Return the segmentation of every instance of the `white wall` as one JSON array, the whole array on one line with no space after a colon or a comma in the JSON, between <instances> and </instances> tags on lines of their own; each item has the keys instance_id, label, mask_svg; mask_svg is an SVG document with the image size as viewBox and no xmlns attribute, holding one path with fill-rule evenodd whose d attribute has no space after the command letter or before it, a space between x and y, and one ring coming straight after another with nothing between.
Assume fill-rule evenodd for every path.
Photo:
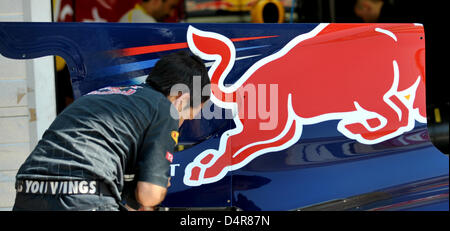
<instances>
[{"instance_id":1,"label":"white wall","mask_svg":"<svg viewBox=\"0 0 450 231\"><path fill-rule=\"evenodd\" d=\"M44 132L56 116L56 112L53 57L47 57L31 60L16 60L8 59L0 55L0 210L9 210L13 206L15 195L14 185L16 172L28 155ZM51 0L0 0L0 22L19 22L23 21L28 22L51 22Z\"/></svg>"}]
</instances>

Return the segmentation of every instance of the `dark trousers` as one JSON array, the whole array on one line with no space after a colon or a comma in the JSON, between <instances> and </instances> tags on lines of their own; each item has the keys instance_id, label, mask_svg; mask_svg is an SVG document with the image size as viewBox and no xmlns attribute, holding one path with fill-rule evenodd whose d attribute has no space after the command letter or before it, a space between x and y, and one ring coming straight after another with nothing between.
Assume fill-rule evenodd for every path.
<instances>
[{"instance_id":1,"label":"dark trousers","mask_svg":"<svg viewBox=\"0 0 450 231\"><path fill-rule=\"evenodd\" d=\"M58 195L38 194L34 194L16 193L16 197L14 206L13 211L119 211L119 206L114 197L99 195Z\"/></svg>"}]
</instances>

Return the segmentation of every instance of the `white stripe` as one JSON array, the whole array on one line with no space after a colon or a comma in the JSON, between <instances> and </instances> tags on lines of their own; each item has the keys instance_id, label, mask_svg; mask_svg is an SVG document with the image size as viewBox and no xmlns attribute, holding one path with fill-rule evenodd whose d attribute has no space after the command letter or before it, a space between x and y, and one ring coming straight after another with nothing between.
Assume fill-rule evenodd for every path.
<instances>
[{"instance_id":1,"label":"white stripe","mask_svg":"<svg viewBox=\"0 0 450 231\"><path fill-rule=\"evenodd\" d=\"M375 31L382 33L383 33L389 36L395 40L397 43L397 38L394 33L393 33L390 31L384 29L378 28L376 28Z\"/></svg>"},{"instance_id":2,"label":"white stripe","mask_svg":"<svg viewBox=\"0 0 450 231\"><path fill-rule=\"evenodd\" d=\"M259 56L262 54L257 54L255 55L245 56L236 58L236 62L238 60L240 60L246 59ZM216 61L211 61L213 62L209 62L205 63L205 66L208 67L212 66L215 62Z\"/></svg>"},{"instance_id":3,"label":"white stripe","mask_svg":"<svg viewBox=\"0 0 450 231\"><path fill-rule=\"evenodd\" d=\"M128 175L124 175L124 181L129 182L129 181L133 181L135 176L134 174L130 174Z\"/></svg>"}]
</instances>

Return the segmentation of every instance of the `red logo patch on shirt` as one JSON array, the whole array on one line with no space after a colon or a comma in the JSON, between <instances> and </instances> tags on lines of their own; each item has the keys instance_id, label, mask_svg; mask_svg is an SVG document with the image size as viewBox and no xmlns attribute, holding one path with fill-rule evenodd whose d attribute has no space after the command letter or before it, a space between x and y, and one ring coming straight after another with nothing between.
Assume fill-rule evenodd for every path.
<instances>
[{"instance_id":1,"label":"red logo patch on shirt","mask_svg":"<svg viewBox=\"0 0 450 231\"><path fill-rule=\"evenodd\" d=\"M167 151L166 154L166 158L171 164L173 161L173 154L171 154L171 153Z\"/></svg>"}]
</instances>

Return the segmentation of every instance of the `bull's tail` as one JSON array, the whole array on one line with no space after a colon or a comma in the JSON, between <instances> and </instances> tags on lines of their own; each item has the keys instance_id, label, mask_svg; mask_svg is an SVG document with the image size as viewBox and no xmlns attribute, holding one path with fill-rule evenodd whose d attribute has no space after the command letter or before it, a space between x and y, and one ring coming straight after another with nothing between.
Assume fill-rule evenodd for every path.
<instances>
[{"instance_id":1,"label":"bull's tail","mask_svg":"<svg viewBox=\"0 0 450 231\"><path fill-rule=\"evenodd\" d=\"M224 82L225 78L232 69L235 61L236 53L235 48L231 40L217 33L202 31L191 26L189 26L187 33L187 40L190 50L204 60L210 60L214 62L208 73L211 81L211 92L214 97L223 102L236 102L236 98L235 89L231 89L230 87L225 87Z\"/></svg>"}]
</instances>

